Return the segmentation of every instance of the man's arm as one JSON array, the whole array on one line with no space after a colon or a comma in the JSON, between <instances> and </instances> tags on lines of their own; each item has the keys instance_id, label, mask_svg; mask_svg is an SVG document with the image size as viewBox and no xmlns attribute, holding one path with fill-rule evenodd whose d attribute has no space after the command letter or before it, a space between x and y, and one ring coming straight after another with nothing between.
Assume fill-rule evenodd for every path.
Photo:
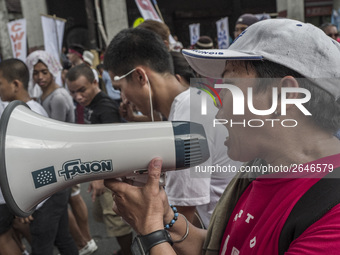
<instances>
[{"instance_id":1,"label":"man's arm","mask_svg":"<svg viewBox=\"0 0 340 255\"><path fill-rule=\"evenodd\" d=\"M164 229L164 225L170 222L174 217L174 213L169 204L163 188L159 186L159 182L161 170L161 161L159 158L151 161L148 168L148 181L144 187L136 187L117 180L105 180L105 184L113 193L113 198L115 202L114 211L123 217L135 230L140 235L146 235L158 230ZM195 227L185 220L183 216L179 215L178 219L168 230L174 243L172 247L167 243L163 243L155 246L151 249L150 254L176 254L175 250L178 254L189 255L201 254L203 244L205 239L206 231ZM189 231L186 238L180 242L175 242L182 239L186 236L187 226Z\"/></svg>"}]
</instances>

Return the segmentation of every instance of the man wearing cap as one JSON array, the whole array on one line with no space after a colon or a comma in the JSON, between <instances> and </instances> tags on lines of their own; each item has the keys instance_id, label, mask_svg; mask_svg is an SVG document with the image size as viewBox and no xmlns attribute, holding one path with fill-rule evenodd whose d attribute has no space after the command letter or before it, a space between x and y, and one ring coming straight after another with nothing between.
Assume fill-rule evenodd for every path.
<instances>
[{"instance_id":1,"label":"man wearing cap","mask_svg":"<svg viewBox=\"0 0 340 255\"><path fill-rule=\"evenodd\" d=\"M212 41L211 37L207 36L200 36L196 43L195 42L194 48L197 49L212 49L214 48L213 39Z\"/></svg>"},{"instance_id":2,"label":"man wearing cap","mask_svg":"<svg viewBox=\"0 0 340 255\"><path fill-rule=\"evenodd\" d=\"M257 17L255 15L251 14L242 14L237 20L235 25L234 38L235 39L247 28L251 25L259 21Z\"/></svg>"},{"instance_id":3,"label":"man wearing cap","mask_svg":"<svg viewBox=\"0 0 340 255\"><path fill-rule=\"evenodd\" d=\"M196 51L184 50L184 55L195 70L203 75L215 78L220 77L226 78L220 95L222 102L216 117L228 129L229 135L224 143L228 148L228 154L233 160L248 161L247 165L242 166L236 178L230 183L215 210L207 232L196 228L179 218L166 233L163 229L163 224L174 217L173 210L169 207L164 192L157 187L162 163L161 158L155 158L150 162L148 170L149 176L147 184L140 189L115 181L107 181L106 185L115 193L116 209L141 235L137 238L143 244L147 242L148 246L141 247L136 242L134 249L149 250L151 254L190 254L206 254L287 254L291 255L304 254L314 255L325 254L337 254L340 249L340 206L339 202L340 142L333 134L340 126L340 89L339 85L340 73L340 45L315 26L290 19L276 19L258 22L247 29L227 50ZM143 205L137 201L144 201Z\"/></svg>"}]
</instances>

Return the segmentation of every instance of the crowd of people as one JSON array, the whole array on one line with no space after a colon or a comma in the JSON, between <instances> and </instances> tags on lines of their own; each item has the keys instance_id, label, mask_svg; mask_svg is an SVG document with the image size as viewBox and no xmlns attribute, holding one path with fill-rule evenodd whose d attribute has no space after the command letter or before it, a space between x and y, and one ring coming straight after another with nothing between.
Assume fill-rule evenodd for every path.
<instances>
[{"instance_id":1,"label":"crowd of people","mask_svg":"<svg viewBox=\"0 0 340 255\"><path fill-rule=\"evenodd\" d=\"M68 51L62 63L44 50L38 50L29 54L25 63L15 58L0 61L0 97L2 102L23 101L35 112L58 121L81 124L95 124L158 121L191 121L203 124L211 157L198 168L193 166L183 170L166 172L165 187L159 185L163 159L156 157L149 162L147 183L143 186L134 186L132 182L120 179L94 180L88 183L94 220L105 224L107 236L116 238L121 249L113 254L222 254L336 254L340 249L340 198L338 173L340 169L340 70L340 47L336 26L328 23L318 27L291 19L271 19L260 21L253 14L243 14L236 22L234 34L235 40L227 50L217 50L210 36L203 36L189 49L173 50L169 41L170 29L163 23L147 19L137 27L122 30L110 42L101 61L95 66L95 54L80 44L68 45ZM21 238L27 239L31 254L52 255L55 249L62 255L85 255L93 253L99 248L89 229L88 208L80 192L80 184L54 194L39 204L33 214L26 218L14 217L0 192L0 255L28 254ZM238 171L197 172L204 167L227 166ZM206 92L212 94L217 91L215 98L206 96ZM206 112L202 113L202 101L206 106ZM239 105L239 99L248 99ZM257 169L253 171L240 171L243 169Z\"/></svg>"}]
</instances>

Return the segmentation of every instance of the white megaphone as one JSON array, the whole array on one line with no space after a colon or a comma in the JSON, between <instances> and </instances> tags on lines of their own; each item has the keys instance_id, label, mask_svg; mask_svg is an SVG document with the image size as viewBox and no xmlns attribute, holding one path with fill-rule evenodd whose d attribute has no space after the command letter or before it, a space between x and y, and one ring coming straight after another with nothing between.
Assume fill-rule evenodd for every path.
<instances>
[{"instance_id":1,"label":"white megaphone","mask_svg":"<svg viewBox=\"0 0 340 255\"><path fill-rule=\"evenodd\" d=\"M13 101L6 108L1 118L0 125L0 183L6 203L16 215L23 217L30 215L35 209L37 204L56 192L79 183L97 179L114 178L128 176L142 176L146 171L149 161L155 157L161 157L163 161L163 171L186 168L195 165L201 164L209 158L209 152L204 129L200 124L189 122L148 122L135 124L130 123L87 125L81 125L62 122L44 117L30 110L25 103L18 101Z\"/></svg>"}]
</instances>

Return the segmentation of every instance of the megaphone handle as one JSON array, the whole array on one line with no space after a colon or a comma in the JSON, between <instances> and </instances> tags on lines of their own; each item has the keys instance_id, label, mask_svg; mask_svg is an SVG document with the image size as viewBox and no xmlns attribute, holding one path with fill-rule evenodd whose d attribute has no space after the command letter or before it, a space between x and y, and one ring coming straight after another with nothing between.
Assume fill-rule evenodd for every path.
<instances>
[{"instance_id":1,"label":"megaphone handle","mask_svg":"<svg viewBox=\"0 0 340 255\"><path fill-rule=\"evenodd\" d=\"M133 181L133 185L136 186L144 186L146 184L148 176L147 171L143 173L143 174L131 176L126 176L126 179L131 180ZM165 172L162 172L160 175L159 185L163 187L165 186L166 174Z\"/></svg>"}]
</instances>

